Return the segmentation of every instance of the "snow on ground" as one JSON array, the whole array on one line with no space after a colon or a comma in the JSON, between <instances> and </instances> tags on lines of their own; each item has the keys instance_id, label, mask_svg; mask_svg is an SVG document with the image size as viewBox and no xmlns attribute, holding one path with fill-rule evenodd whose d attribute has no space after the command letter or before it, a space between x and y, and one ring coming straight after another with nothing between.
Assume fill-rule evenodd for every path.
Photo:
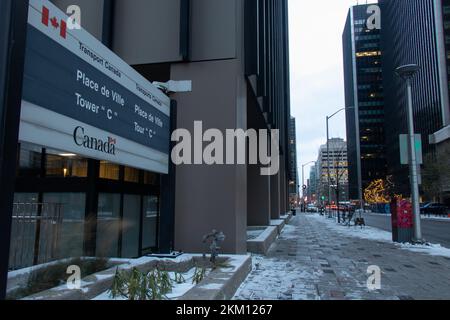
<instances>
[{"instance_id":1,"label":"snow on ground","mask_svg":"<svg viewBox=\"0 0 450 320\"><path fill-rule=\"evenodd\" d=\"M421 220L429 220L442 221L446 221L446 222L450 221L450 217L440 216L430 216L422 215L421 218ZM373 215L386 216L390 217L392 215L389 213L375 213L371 212L369 213L365 213L368 214Z\"/></svg>"},{"instance_id":2,"label":"snow on ground","mask_svg":"<svg viewBox=\"0 0 450 320\"><path fill-rule=\"evenodd\" d=\"M295 226L287 224L283 229L283 231L281 235L280 234L280 239L293 240L298 238L298 234L294 233L297 229Z\"/></svg>"},{"instance_id":3,"label":"snow on ground","mask_svg":"<svg viewBox=\"0 0 450 320\"><path fill-rule=\"evenodd\" d=\"M292 299L297 300L305 300L316 299L307 295L314 290L310 285L322 277L325 273L320 269L313 269L299 263L287 261L278 257L270 257L256 254L252 254L252 272L246 280L241 285L235 294L233 300L249 300L262 298L271 300L286 299L282 292L288 292L292 291ZM285 225L281 234L278 239L281 240L298 240L297 227L290 225ZM259 296L262 292L263 296Z\"/></svg>"},{"instance_id":4,"label":"snow on ground","mask_svg":"<svg viewBox=\"0 0 450 320\"><path fill-rule=\"evenodd\" d=\"M241 285L234 296L233 300L249 300L262 298L271 300L284 299L280 291L283 287L286 291L293 290L297 291L297 294L293 295L293 300L307 300L311 298L306 293L310 291L309 284L319 279L324 273L320 270L313 271L300 264L287 262L276 258L269 258L265 256L257 255L252 255L253 265L253 269L252 273L261 275L253 278L251 274ZM264 293L264 296L255 296L256 292ZM284 235L287 236L286 232Z\"/></svg>"},{"instance_id":5,"label":"snow on ground","mask_svg":"<svg viewBox=\"0 0 450 320\"><path fill-rule=\"evenodd\" d=\"M265 229L262 229L258 230L247 230L247 239L250 240L256 239L258 237L263 233Z\"/></svg>"},{"instance_id":6,"label":"snow on ground","mask_svg":"<svg viewBox=\"0 0 450 320\"><path fill-rule=\"evenodd\" d=\"M445 217L439 216L441 217L436 216L432 216L430 217L422 217L422 220L431 220L442 221L446 221L446 222L450 221L450 217Z\"/></svg>"},{"instance_id":7,"label":"snow on ground","mask_svg":"<svg viewBox=\"0 0 450 320\"><path fill-rule=\"evenodd\" d=\"M426 253L430 255L437 256L450 257L450 249L443 247L439 244L420 245L404 244L397 244L403 249L405 249L414 252Z\"/></svg>"},{"instance_id":8,"label":"snow on ground","mask_svg":"<svg viewBox=\"0 0 450 320\"><path fill-rule=\"evenodd\" d=\"M333 219L328 219L322 216L318 215L312 215L308 217L310 217L318 220L323 223L327 225L328 228L344 236L354 237L369 240L381 241L385 242L392 243L392 233L376 228L372 227L365 227L363 228L351 226L351 227L340 225ZM416 252L424 253L435 256L439 256L450 257L450 249L443 247L439 244L419 245L405 244L393 243L397 246L402 249L411 251Z\"/></svg>"}]
</instances>

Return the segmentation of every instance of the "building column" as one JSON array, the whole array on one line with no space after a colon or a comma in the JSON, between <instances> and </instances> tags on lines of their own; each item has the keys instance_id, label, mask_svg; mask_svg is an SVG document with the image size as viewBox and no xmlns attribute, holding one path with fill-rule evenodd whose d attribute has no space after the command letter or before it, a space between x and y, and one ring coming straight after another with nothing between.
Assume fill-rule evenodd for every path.
<instances>
[{"instance_id":1,"label":"building column","mask_svg":"<svg viewBox=\"0 0 450 320\"><path fill-rule=\"evenodd\" d=\"M270 225L271 215L271 196L270 192L271 180L270 176L261 175L261 171L262 166L258 165L249 165L247 173L248 187L247 194L248 226L266 226Z\"/></svg>"},{"instance_id":2,"label":"building column","mask_svg":"<svg viewBox=\"0 0 450 320\"><path fill-rule=\"evenodd\" d=\"M280 199L281 201L280 194L280 172L275 175L271 176L270 181L271 186L270 190L271 206L271 218L274 219L279 219L280 217Z\"/></svg>"},{"instance_id":3,"label":"building column","mask_svg":"<svg viewBox=\"0 0 450 320\"><path fill-rule=\"evenodd\" d=\"M287 186L286 162L285 155L281 155L280 158L280 175L279 173L280 179L280 209L279 215L283 215L288 211L287 206L288 193Z\"/></svg>"},{"instance_id":4,"label":"building column","mask_svg":"<svg viewBox=\"0 0 450 320\"><path fill-rule=\"evenodd\" d=\"M203 236L210 233L213 229L224 232L226 238L221 247L221 252L229 254L241 254L247 252L247 165L229 165L221 164L205 165L202 160L202 164L185 164L177 166L176 179L175 222L175 250L193 253L202 253L209 250L207 245L202 242ZM176 80L190 79L193 83L193 91L189 93L183 93L172 95L178 104L177 129L186 129L191 133L193 141L199 139L194 136L194 122L202 121L203 132L209 129L218 129L224 136L227 129L241 129L246 130L247 118L247 109L246 84L237 60L218 60L171 65L171 79ZM195 151L190 159L194 161ZM205 148L210 143L202 143ZM198 159L203 155L197 155Z\"/></svg>"}]
</instances>

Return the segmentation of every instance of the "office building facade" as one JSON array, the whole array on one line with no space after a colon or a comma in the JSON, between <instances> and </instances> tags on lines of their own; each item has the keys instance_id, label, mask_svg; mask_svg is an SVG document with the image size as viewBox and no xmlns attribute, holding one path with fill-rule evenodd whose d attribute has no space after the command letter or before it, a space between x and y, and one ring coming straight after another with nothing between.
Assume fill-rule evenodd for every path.
<instances>
[{"instance_id":1,"label":"office building facade","mask_svg":"<svg viewBox=\"0 0 450 320\"><path fill-rule=\"evenodd\" d=\"M371 5L358 5L350 8L343 35L343 42L346 114L347 136L349 164L349 195L351 200L358 200L366 187L374 180L386 178L387 169L386 156L384 95L382 65L382 54L380 40L380 31L377 27L369 30L368 19L372 13L367 11Z\"/></svg>"},{"instance_id":2,"label":"office building facade","mask_svg":"<svg viewBox=\"0 0 450 320\"><path fill-rule=\"evenodd\" d=\"M448 96L450 85L450 0L434 1L435 16L436 20L439 64L442 86L441 86L443 122L442 128L430 137L430 143L436 146L436 157L441 166L442 175L440 183L441 185L441 194L437 200L444 202L450 206L450 166L446 160L450 155L450 105Z\"/></svg>"},{"instance_id":3,"label":"office building facade","mask_svg":"<svg viewBox=\"0 0 450 320\"><path fill-rule=\"evenodd\" d=\"M436 156L436 144L441 144L448 140L449 110L448 54L449 34L449 7L447 1L435 0L427 0L397 1L381 0L379 4L381 9L383 25L381 35L383 58L383 72L385 96L387 151L389 173L393 178L395 193L410 196L408 167L400 165L400 151L399 134L407 134L407 116L406 112L407 102L405 82L395 74L395 69L402 65L411 64L418 64L421 68L412 81L413 95L413 102L415 133L421 134L424 157L430 159Z\"/></svg>"},{"instance_id":4,"label":"office building facade","mask_svg":"<svg viewBox=\"0 0 450 320\"><path fill-rule=\"evenodd\" d=\"M194 135L194 123L201 121L203 130L216 129L225 134L225 130L279 130L279 150L274 150L280 158L278 173L269 177L261 174L262 165L183 164L176 167L165 157L167 169L113 160L116 138L110 135L97 150L106 156L93 156L50 146L36 134L34 139L19 139L14 205L22 212L43 218L55 214L62 224L57 258L80 256L122 257L131 258L151 253L178 251L201 253L206 250L202 238L214 229L222 231L227 236L221 251L227 253L246 253L247 226L266 226L289 210L289 183L296 167L291 161L289 131L290 119L287 1L271 0L260 1L226 0L140 0L134 1L114 0L76 1L52 0L53 5L64 13L71 4L81 8L81 26L91 35L90 40L102 43L126 63L125 67L153 90L151 83L184 80L192 81L192 91L180 93L149 92L138 85L134 89L156 103L163 101L167 114L161 127L186 129ZM36 242L46 230L33 230L25 235L15 233L10 252L10 260L14 260L19 250L21 236L26 238L28 249L21 267L44 262L40 247L53 239ZM47 14L44 7L54 9L46 0L36 0L35 15L41 17L41 23L51 24L52 13ZM86 150L96 138L80 129L72 136ZM95 47L89 50L80 42L80 51L97 61L104 61ZM71 33L64 28L57 29L61 38L71 38ZM80 83L96 86L80 74ZM144 112L135 108L137 116L144 117ZM117 72L112 64L108 64L108 71ZM157 119L147 116L154 123L159 124ZM135 130L140 134L142 128L136 126ZM86 105L79 96L79 104ZM169 135L163 140L169 143Z\"/></svg>"},{"instance_id":5,"label":"office building facade","mask_svg":"<svg viewBox=\"0 0 450 320\"><path fill-rule=\"evenodd\" d=\"M324 204L333 203L337 203L337 190L339 190L339 200L340 202L349 200L348 187L349 180L348 171L348 165L347 144L342 138L330 138L328 146L323 144L320 148L317 163L317 170L318 175L317 180L317 187L318 199L323 199ZM330 176L330 185L328 182L328 173ZM330 199L329 194L329 185L331 190Z\"/></svg>"}]
</instances>

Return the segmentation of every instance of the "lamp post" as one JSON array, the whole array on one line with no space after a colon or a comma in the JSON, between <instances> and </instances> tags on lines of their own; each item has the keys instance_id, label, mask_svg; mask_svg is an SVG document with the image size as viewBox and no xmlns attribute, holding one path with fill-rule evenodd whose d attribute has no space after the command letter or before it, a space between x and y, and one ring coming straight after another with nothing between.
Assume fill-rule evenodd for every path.
<instances>
[{"instance_id":1,"label":"lamp post","mask_svg":"<svg viewBox=\"0 0 450 320\"><path fill-rule=\"evenodd\" d=\"M411 196L414 219L414 239L418 244L423 242L421 226L420 206L417 159L415 144L414 119L412 99L412 79L419 70L421 68L415 64L400 66L396 70L397 75L405 81L407 86L407 90L408 104L407 108L408 122L408 140L409 166L410 174Z\"/></svg>"},{"instance_id":2,"label":"lamp post","mask_svg":"<svg viewBox=\"0 0 450 320\"><path fill-rule=\"evenodd\" d=\"M302 202L303 212L305 212L305 197L304 192L305 194L305 189L304 170L305 166L309 165L310 164L314 163L314 161L310 161L302 165L302 197Z\"/></svg>"},{"instance_id":3,"label":"lamp post","mask_svg":"<svg viewBox=\"0 0 450 320\"><path fill-rule=\"evenodd\" d=\"M326 119L327 140L327 165L328 195L328 204L330 204L331 196L331 180L330 163L330 159L329 140L330 142L329 135L329 120L341 112L345 110L354 109L354 107L349 107L347 108L342 108L337 111L330 116L327 116ZM330 213L329 211L329 216L331 217Z\"/></svg>"}]
</instances>

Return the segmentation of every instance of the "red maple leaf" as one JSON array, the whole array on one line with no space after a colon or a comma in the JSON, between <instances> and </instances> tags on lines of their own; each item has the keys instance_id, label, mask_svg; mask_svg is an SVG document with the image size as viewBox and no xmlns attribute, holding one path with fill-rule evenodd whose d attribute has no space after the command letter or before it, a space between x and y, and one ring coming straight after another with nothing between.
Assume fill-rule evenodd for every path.
<instances>
[{"instance_id":1,"label":"red maple leaf","mask_svg":"<svg viewBox=\"0 0 450 320\"><path fill-rule=\"evenodd\" d=\"M50 20L52 25L55 29L59 27L58 19L55 17L54 17Z\"/></svg>"}]
</instances>

